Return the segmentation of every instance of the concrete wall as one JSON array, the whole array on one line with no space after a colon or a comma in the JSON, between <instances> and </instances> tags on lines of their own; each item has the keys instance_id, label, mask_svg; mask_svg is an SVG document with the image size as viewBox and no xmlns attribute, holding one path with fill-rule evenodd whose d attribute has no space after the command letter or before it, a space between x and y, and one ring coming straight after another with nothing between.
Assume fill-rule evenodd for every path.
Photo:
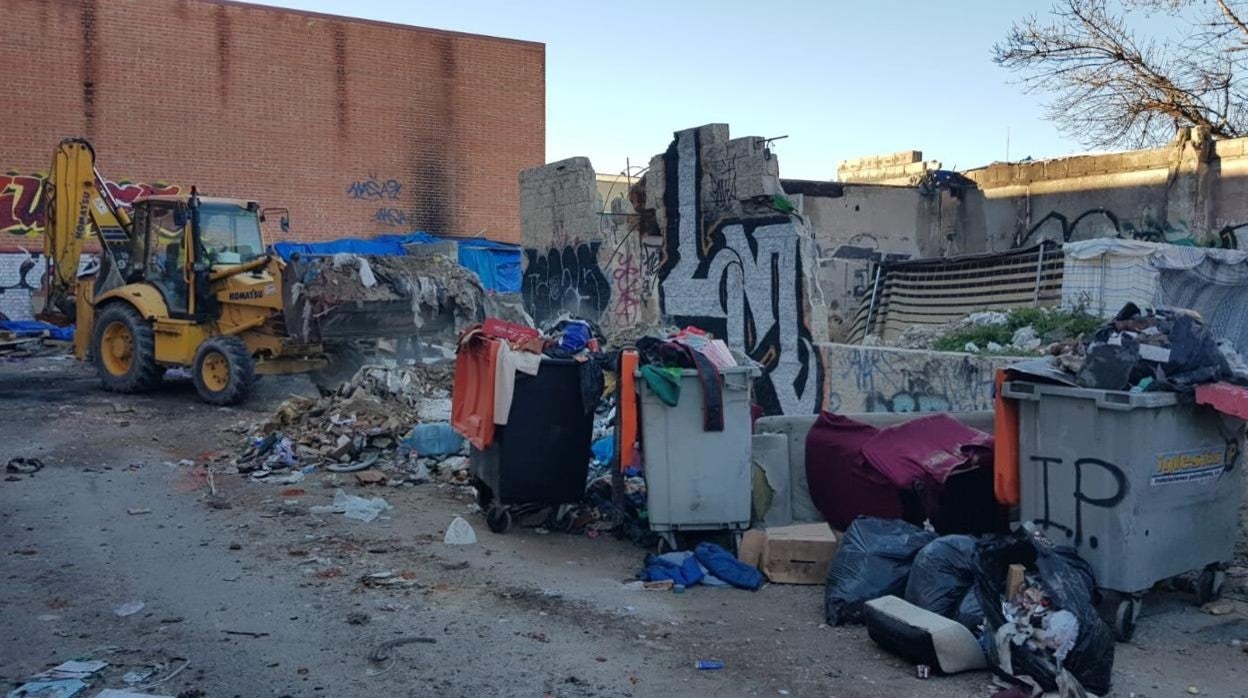
<instances>
[{"instance_id":1,"label":"concrete wall","mask_svg":"<svg viewBox=\"0 0 1248 698\"><path fill-rule=\"evenodd\" d=\"M825 368L826 390L823 409L844 413L871 412L922 412L993 410L993 384L996 370L1018 360L1004 357L984 357L959 353L937 352L840 344L819 344L818 350Z\"/></svg>"},{"instance_id":2,"label":"concrete wall","mask_svg":"<svg viewBox=\"0 0 1248 698\"><path fill-rule=\"evenodd\" d=\"M292 209L291 239L305 240L414 230L519 241L517 172L542 162L544 150L544 45L213 0L128 0L124 2L5 0L1 9L5 30L0 52L8 97L0 124L0 173L15 173L0 178L0 252L40 247L42 214L40 182L60 138L82 135L93 141L103 176L138 183L134 188L197 185L204 194L241 197Z\"/></svg>"},{"instance_id":3,"label":"concrete wall","mask_svg":"<svg viewBox=\"0 0 1248 698\"><path fill-rule=\"evenodd\" d=\"M637 217L627 197L627 185L613 187L609 206L603 207L602 183L587 158L577 157L526 170L520 173L522 246L525 254L522 290L526 309L537 323L549 322L566 313L592 320L608 331L658 320L657 296L653 292L653 284L643 280L643 253ZM615 195L614 189L623 188L623 196Z\"/></svg>"},{"instance_id":4,"label":"concrete wall","mask_svg":"<svg viewBox=\"0 0 1248 698\"><path fill-rule=\"evenodd\" d=\"M955 242L952 235L959 216L957 203L943 190L930 191L916 187L867 184L781 180L785 190L791 197L801 196L801 209L815 235L821 288L828 311L829 338L835 342L841 340L870 286L872 269L877 262L941 256L950 253Z\"/></svg>"}]
</instances>

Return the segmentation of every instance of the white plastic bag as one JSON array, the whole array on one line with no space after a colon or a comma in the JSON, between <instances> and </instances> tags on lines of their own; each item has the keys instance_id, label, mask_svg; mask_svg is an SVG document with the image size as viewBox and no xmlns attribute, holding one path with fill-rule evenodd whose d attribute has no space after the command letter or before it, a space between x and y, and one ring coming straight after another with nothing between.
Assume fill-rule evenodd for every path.
<instances>
[{"instance_id":1,"label":"white plastic bag","mask_svg":"<svg viewBox=\"0 0 1248 698\"><path fill-rule=\"evenodd\" d=\"M450 545L465 545L474 544L478 541L474 530L466 520L457 516L448 527L444 539L444 543Z\"/></svg>"}]
</instances>

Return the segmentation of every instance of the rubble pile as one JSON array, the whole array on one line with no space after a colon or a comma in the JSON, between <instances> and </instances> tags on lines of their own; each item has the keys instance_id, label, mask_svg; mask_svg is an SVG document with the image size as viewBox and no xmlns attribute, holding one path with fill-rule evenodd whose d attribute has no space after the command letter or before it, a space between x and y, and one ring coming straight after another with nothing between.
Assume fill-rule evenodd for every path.
<instances>
[{"instance_id":1,"label":"rubble pile","mask_svg":"<svg viewBox=\"0 0 1248 698\"><path fill-rule=\"evenodd\" d=\"M1057 308L1018 308L1006 312L990 310L972 313L956 321L940 325L912 325L893 341L882 342L877 338L872 338L871 344L884 344L900 348L1023 356L1049 353L1054 344L1071 340L1077 340L1091 333L1100 320L1080 310L1065 310Z\"/></svg>"},{"instance_id":2,"label":"rubble pile","mask_svg":"<svg viewBox=\"0 0 1248 698\"><path fill-rule=\"evenodd\" d=\"M282 482L295 482L302 478L280 475L288 471L308 472L321 465L334 472L361 472L370 469L401 470L410 475L420 475L418 463L400 454L400 446L410 430L427 412L439 416L447 410L440 403L448 403L453 366L435 364L410 367L364 366L333 394L317 399L297 396L285 401L252 435L252 444L234 462L239 472L252 473L253 479L284 478ZM397 478L378 477L373 481L380 482Z\"/></svg>"}]
</instances>

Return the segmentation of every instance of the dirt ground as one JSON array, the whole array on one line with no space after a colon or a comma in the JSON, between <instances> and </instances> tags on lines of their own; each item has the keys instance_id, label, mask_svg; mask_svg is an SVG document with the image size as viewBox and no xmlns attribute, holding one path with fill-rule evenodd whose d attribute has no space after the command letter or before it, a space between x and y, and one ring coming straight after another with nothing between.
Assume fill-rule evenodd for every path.
<instances>
[{"instance_id":1,"label":"dirt ground","mask_svg":"<svg viewBox=\"0 0 1248 698\"><path fill-rule=\"evenodd\" d=\"M234 449L244 437L227 430L241 422L258 422L291 393L312 394L304 378L265 379L247 406L218 409L199 403L188 381L171 381L150 396L115 396L102 391L89 368L62 357L0 363L0 463L17 456L40 457L48 466L36 475L0 481L0 676L6 688L67 659L89 657L111 662L85 695L123 686L122 673L157 663L164 667L146 681L156 681L189 660L188 667L146 693L207 697L415 695L464 696L990 696L994 689L987 672L919 680L909 665L880 651L861 628L830 628L822 623L822 588L771 585L758 592L693 588L681 594L624 590L645 554L627 542L514 528L503 536L490 533L466 496L437 483L364 492L343 477L320 472L295 485L262 484L231 475L213 480L228 508L213 506L202 470L177 463L184 458L201 462L209 451ZM1238 644L1248 640L1248 619L1241 610L1219 617L1200 612L1186 595L1156 593L1149 595L1135 641L1117 646L1115 696L1180 696L1193 687L1206 696L1248 696L1248 657ZM328 504L338 484L355 494L383 497L394 507L371 524L307 512L312 505ZM470 520L480 540L473 546L447 546L442 533L457 514ZM122 618L113 609L132 601L144 602L142 610ZM722 671L697 671L698 659L723 660ZM392 572L390 587L361 581L378 572ZM385 643L403 638L424 640L387 649Z\"/></svg>"}]
</instances>

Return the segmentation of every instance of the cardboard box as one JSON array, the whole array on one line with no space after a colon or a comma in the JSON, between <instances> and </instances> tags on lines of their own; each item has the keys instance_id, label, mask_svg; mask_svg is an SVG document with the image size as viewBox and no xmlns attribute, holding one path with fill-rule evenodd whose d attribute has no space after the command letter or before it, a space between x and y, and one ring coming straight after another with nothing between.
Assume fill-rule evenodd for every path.
<instances>
[{"instance_id":1,"label":"cardboard box","mask_svg":"<svg viewBox=\"0 0 1248 698\"><path fill-rule=\"evenodd\" d=\"M761 569L767 540L766 530L760 529L749 529L744 532L738 547L738 560L751 566Z\"/></svg>"},{"instance_id":2,"label":"cardboard box","mask_svg":"<svg viewBox=\"0 0 1248 698\"><path fill-rule=\"evenodd\" d=\"M821 585L825 583L831 562L841 542L841 534L833 530L825 523L812 523L770 528L766 530L767 538L763 556L762 570L769 580L776 583Z\"/></svg>"}]
</instances>

